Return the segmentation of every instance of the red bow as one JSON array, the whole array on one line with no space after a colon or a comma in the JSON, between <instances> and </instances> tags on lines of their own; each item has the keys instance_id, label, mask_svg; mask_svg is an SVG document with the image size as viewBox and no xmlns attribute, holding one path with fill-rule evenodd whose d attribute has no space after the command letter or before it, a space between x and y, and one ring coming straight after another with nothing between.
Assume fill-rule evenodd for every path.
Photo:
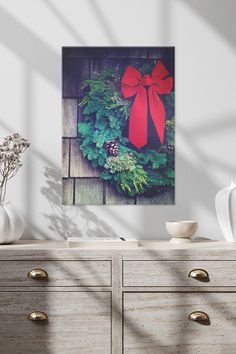
<instances>
[{"instance_id":1,"label":"red bow","mask_svg":"<svg viewBox=\"0 0 236 354\"><path fill-rule=\"evenodd\" d=\"M129 129L129 141L138 148L144 147L147 143L148 101L149 101L150 114L152 118L159 138L162 146L164 139L165 113L165 109L159 95L171 93L170 92L173 86L173 77L167 77L169 73L163 64L159 61L155 66L150 76L148 73L142 77L139 71L133 67L129 65L126 69L121 82L121 88L124 98L126 98L136 95L130 112ZM148 93L145 88L145 87L148 87Z\"/></svg>"}]
</instances>

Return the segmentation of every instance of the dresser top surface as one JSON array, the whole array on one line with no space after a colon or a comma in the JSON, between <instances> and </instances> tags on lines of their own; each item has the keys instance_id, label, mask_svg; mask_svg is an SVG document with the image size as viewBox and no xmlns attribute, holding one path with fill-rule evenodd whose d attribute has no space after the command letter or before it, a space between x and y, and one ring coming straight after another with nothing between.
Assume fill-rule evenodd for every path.
<instances>
[{"instance_id":1,"label":"dresser top surface","mask_svg":"<svg viewBox=\"0 0 236 354\"><path fill-rule=\"evenodd\" d=\"M236 249L236 243L231 243L223 241L202 239L200 240L196 240L190 243L185 243L179 244L175 243L171 243L165 240L139 240L139 246L132 245L128 245L124 249L122 241L119 249L119 245L115 245L105 246L97 244L96 240L90 242L90 246L77 246L69 247L66 241L40 240L20 240L12 244L0 245L0 252L8 250L16 251L19 250L57 250L55 249L64 250L88 250L92 251L105 250L109 250L122 251L127 250L132 251L132 250L136 251L144 249L161 250L172 250L176 249L180 250L205 249Z\"/></svg>"},{"instance_id":2,"label":"dresser top surface","mask_svg":"<svg viewBox=\"0 0 236 354\"><path fill-rule=\"evenodd\" d=\"M112 256L122 256L123 260L142 259L160 259L164 260L173 259L179 260L188 259L209 259L236 260L236 243L229 243L221 241L208 240L196 241L186 244L173 244L168 241L139 241L141 246L135 246L129 245L126 249L115 246L105 247L93 247L93 243L88 247L69 247L66 241L32 240L21 240L13 244L0 246L0 261L5 260L50 259L74 260L77 259L104 259L111 260Z\"/></svg>"}]
</instances>

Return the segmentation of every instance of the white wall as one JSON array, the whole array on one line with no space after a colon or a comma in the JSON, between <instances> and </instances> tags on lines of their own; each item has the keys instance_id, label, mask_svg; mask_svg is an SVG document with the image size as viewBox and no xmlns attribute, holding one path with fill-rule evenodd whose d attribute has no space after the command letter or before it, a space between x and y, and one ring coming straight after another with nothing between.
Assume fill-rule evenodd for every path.
<instances>
[{"instance_id":1,"label":"white wall","mask_svg":"<svg viewBox=\"0 0 236 354\"><path fill-rule=\"evenodd\" d=\"M32 140L32 147L25 160L25 165L15 180L10 182L8 198L24 212L28 223L25 237L58 239L71 235L95 237L112 235L142 238L168 238L163 222L168 219L185 218L199 220L198 235L216 238L222 237L216 219L214 207L214 198L217 190L228 184L231 179L236 179L236 55L236 2L232 0L54 0L0 0L0 136L17 130ZM176 121L177 125L176 144L177 151L176 162L176 206L126 206L62 207L60 203L61 186L60 181L61 153L61 47L71 45L125 45L129 46L176 45Z\"/></svg>"}]
</instances>

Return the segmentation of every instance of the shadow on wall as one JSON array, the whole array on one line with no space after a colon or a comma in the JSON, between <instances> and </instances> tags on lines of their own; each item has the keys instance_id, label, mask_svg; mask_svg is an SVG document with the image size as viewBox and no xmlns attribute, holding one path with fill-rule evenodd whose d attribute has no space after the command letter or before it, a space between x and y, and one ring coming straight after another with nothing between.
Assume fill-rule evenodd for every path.
<instances>
[{"instance_id":1,"label":"shadow on wall","mask_svg":"<svg viewBox=\"0 0 236 354\"><path fill-rule=\"evenodd\" d=\"M222 35L223 35L231 45L236 46L235 26L236 0L229 0L225 1L219 0L179 0L184 3L191 8L197 13L198 13Z\"/></svg>"},{"instance_id":2,"label":"shadow on wall","mask_svg":"<svg viewBox=\"0 0 236 354\"><path fill-rule=\"evenodd\" d=\"M42 214L47 221L49 230L55 234L56 238L67 239L67 237L80 237L85 236L92 239L98 235L102 238L111 238L118 237L114 230L105 222L97 217L95 213L94 213L85 206L65 206L61 204L62 187L61 178L61 172L55 168L49 167L45 167L44 174L46 182L46 186L41 189L41 193L49 202L51 209L51 213L44 213ZM83 225L83 231L79 226L80 220Z\"/></svg>"}]
</instances>

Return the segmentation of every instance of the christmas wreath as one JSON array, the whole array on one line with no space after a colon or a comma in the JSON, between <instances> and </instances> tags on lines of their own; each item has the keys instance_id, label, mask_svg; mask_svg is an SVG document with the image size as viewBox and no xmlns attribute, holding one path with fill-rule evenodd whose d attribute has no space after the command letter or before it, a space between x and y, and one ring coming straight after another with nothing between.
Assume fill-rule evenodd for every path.
<instances>
[{"instance_id":1,"label":"christmas wreath","mask_svg":"<svg viewBox=\"0 0 236 354\"><path fill-rule=\"evenodd\" d=\"M175 128L174 111L174 102L173 81L164 65L160 61L157 63L153 62L137 68L128 65L124 72L119 65L113 68L106 67L96 78L84 81L82 87L84 95L79 104L83 109L84 120L78 124L78 132L80 148L85 158L90 161L93 167L101 170L100 180L111 182L118 192L125 195L132 196L144 194L150 196L165 189L173 188L175 182L174 159L174 132ZM156 133L154 139L149 138L148 127L152 123L151 129Z\"/></svg>"}]
</instances>

